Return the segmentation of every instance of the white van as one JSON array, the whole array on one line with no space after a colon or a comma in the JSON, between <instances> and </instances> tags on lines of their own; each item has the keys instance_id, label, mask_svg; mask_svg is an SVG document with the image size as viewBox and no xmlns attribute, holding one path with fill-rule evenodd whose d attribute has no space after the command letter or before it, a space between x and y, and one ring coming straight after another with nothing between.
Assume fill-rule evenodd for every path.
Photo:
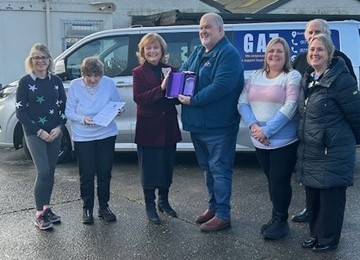
<instances>
[{"instance_id":1,"label":"white van","mask_svg":"<svg viewBox=\"0 0 360 260\"><path fill-rule=\"evenodd\" d=\"M132 78L132 69L139 64L136 56L137 46L142 36L149 32L157 32L164 38L168 45L168 51L170 55L169 63L177 69L185 61L195 46L200 44L198 33L198 26L192 25L188 26L146 27L107 30L92 34L84 38L55 58L55 73L61 77L66 89L71 80L80 77L80 63L85 57L97 55L105 64L105 75L112 77L118 88L122 100L126 102L125 114L117 118L119 133L116 143L116 151L122 151L135 150L134 137L136 114L136 106L133 101ZM262 67L266 45L271 38L281 36L287 40L291 49L291 59L295 58L297 54L306 51L307 44L304 38L304 30L306 22L279 22L277 23L263 23L229 24L225 25L226 35L239 51L242 57L246 76L254 70ZM0 97L0 146L20 148L23 146L23 136L21 127L15 116L15 93L17 85L15 81L2 91ZM338 21L329 23L333 41L336 48L344 52L351 60L358 79L360 71L360 21ZM237 151L251 151L255 149L250 140L247 128L241 122L237 145ZM60 161L67 158L71 153L72 149L69 132L65 132L63 143L59 156ZM183 141L178 144L178 151L187 151L193 149L189 133L183 132Z\"/></svg>"}]
</instances>

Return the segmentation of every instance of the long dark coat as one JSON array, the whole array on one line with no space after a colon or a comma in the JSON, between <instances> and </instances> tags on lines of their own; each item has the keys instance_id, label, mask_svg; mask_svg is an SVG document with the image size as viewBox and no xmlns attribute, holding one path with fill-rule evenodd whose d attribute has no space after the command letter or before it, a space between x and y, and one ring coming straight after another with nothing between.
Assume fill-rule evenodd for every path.
<instances>
[{"instance_id":1,"label":"long dark coat","mask_svg":"<svg viewBox=\"0 0 360 260\"><path fill-rule=\"evenodd\" d=\"M140 145L154 147L162 147L175 144L181 140L181 135L179 127L176 108L175 104L179 104L178 99L169 99L165 97L165 92L160 88L161 80L155 73L153 66L147 62L133 69L133 98L137 106L137 118L135 136L135 143ZM169 67L168 65L160 64L161 67Z\"/></svg>"},{"instance_id":2,"label":"long dark coat","mask_svg":"<svg viewBox=\"0 0 360 260\"><path fill-rule=\"evenodd\" d=\"M301 82L302 90L300 94L299 107L300 120L299 129L299 137L298 158L297 163L295 168L298 181L309 187L324 189L338 187L345 187L353 185L353 179L355 163L356 144L360 139L360 96L356 82L349 72L342 58L335 58L332 60L328 71L319 80L314 82L311 75L313 69L309 68L305 73ZM313 86L309 89L309 84Z\"/></svg>"}]
</instances>

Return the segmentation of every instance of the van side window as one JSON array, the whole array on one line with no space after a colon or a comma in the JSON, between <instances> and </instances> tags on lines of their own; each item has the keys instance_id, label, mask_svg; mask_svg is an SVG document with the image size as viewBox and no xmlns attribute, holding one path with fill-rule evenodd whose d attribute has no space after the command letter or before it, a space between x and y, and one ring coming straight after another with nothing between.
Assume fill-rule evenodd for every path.
<instances>
[{"instance_id":1,"label":"van side window","mask_svg":"<svg viewBox=\"0 0 360 260\"><path fill-rule=\"evenodd\" d=\"M100 39L86 44L82 46L69 55L66 61L66 70L69 80L77 78L81 76L80 69L80 65L83 59L90 56L98 56L100 60L104 63L104 72L106 76L113 77L122 75L127 68L128 64L129 40L129 36L120 36L116 37L109 37Z\"/></svg>"},{"instance_id":2,"label":"van side window","mask_svg":"<svg viewBox=\"0 0 360 260\"><path fill-rule=\"evenodd\" d=\"M185 32L187 33L179 32L172 33L160 33L167 43L169 58L168 64L178 69L180 68L182 64L188 57L196 45L200 44L199 38L197 32Z\"/></svg>"},{"instance_id":3,"label":"van side window","mask_svg":"<svg viewBox=\"0 0 360 260\"><path fill-rule=\"evenodd\" d=\"M128 65L129 37L118 37L106 48L105 48L103 52L99 55L104 64L104 69L105 75L111 77L120 76L124 72Z\"/></svg>"}]
</instances>

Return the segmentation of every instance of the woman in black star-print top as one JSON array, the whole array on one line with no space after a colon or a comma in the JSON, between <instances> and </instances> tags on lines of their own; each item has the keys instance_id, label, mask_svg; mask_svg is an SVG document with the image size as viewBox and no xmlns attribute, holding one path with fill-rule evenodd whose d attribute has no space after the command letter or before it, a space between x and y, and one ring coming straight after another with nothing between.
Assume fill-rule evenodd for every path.
<instances>
[{"instance_id":1,"label":"woman in black star-print top","mask_svg":"<svg viewBox=\"0 0 360 260\"><path fill-rule=\"evenodd\" d=\"M66 96L61 79L48 71L52 68L52 59L48 49L45 45L37 43L33 46L25 63L28 74L20 79L16 95L16 115L23 127L27 144L37 172L34 191L36 207L35 225L40 229L48 229L53 227L53 223L60 222L61 218L53 213L49 206L54 182L54 174L61 142L62 133L66 120L64 112L65 110Z\"/></svg>"}]
</instances>

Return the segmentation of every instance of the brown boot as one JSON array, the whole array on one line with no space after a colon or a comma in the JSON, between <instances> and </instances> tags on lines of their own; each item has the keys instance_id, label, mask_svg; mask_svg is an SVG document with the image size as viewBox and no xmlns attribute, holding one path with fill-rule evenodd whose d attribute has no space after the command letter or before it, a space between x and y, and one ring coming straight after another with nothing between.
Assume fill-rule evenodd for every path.
<instances>
[{"instance_id":1,"label":"brown boot","mask_svg":"<svg viewBox=\"0 0 360 260\"><path fill-rule=\"evenodd\" d=\"M229 220L223 220L215 216L210 220L200 225L200 230L206 232L223 230L231 227L231 221Z\"/></svg>"},{"instance_id":2,"label":"brown boot","mask_svg":"<svg viewBox=\"0 0 360 260\"><path fill-rule=\"evenodd\" d=\"M199 224L205 223L206 222L213 218L215 216L215 212L209 209L206 210L206 211L199 215L195 217L195 222Z\"/></svg>"}]
</instances>

